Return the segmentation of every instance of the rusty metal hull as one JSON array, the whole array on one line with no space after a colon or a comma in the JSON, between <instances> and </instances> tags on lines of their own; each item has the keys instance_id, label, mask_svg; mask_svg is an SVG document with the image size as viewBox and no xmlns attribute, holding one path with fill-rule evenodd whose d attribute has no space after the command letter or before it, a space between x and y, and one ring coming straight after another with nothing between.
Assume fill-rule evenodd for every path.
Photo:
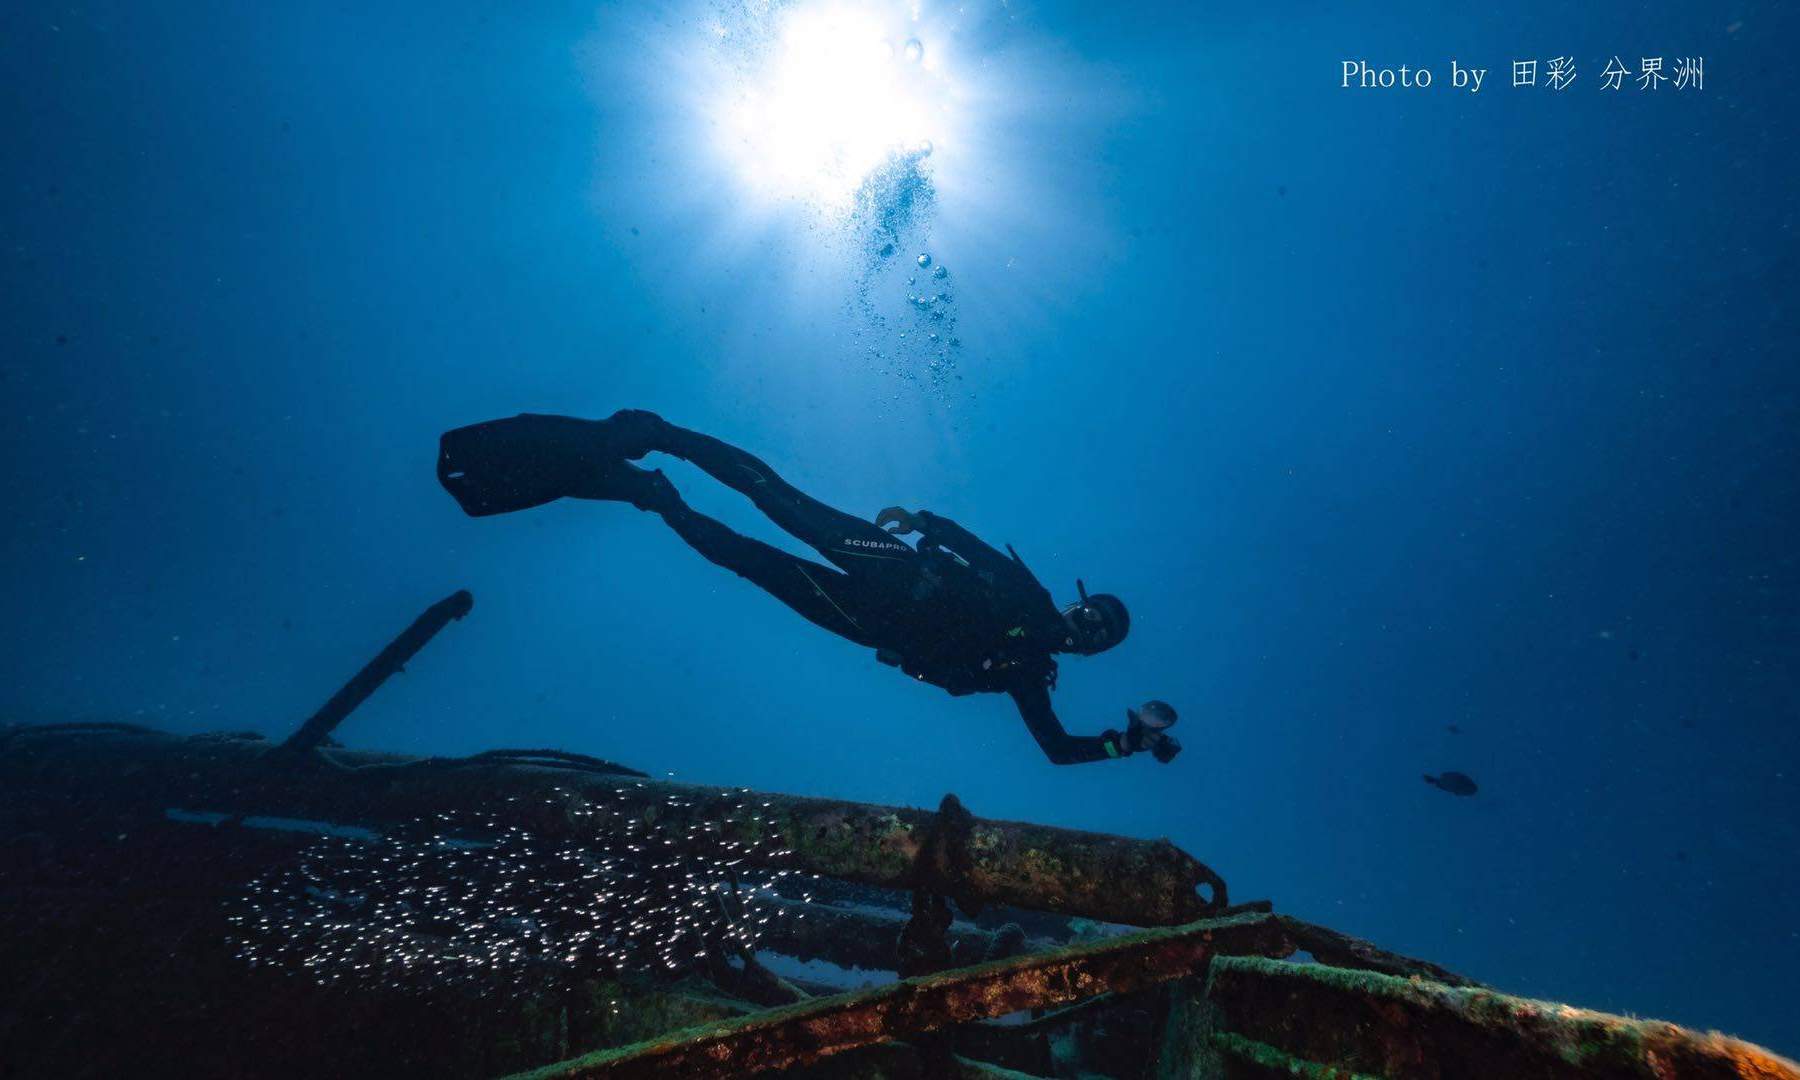
<instances>
[{"instance_id":1,"label":"rusty metal hull","mask_svg":"<svg viewBox=\"0 0 1800 1080\"><path fill-rule=\"evenodd\" d=\"M973 905L997 903L1134 925L1173 925L1206 916L1226 900L1223 881L1202 863L1169 843L974 817L959 837L957 859L933 859L940 817L932 811L824 799L652 781L508 762L444 761L339 751L333 765L271 753L266 744L244 740L193 740L156 733L98 732L74 739L24 731L8 736L0 750L0 784L79 800L100 792L120 807L160 815L166 807L383 825L476 807L551 839L580 843L635 818L673 834L704 824L722 836L762 845L750 858L844 880L899 889L929 888Z\"/></svg>"},{"instance_id":2,"label":"rusty metal hull","mask_svg":"<svg viewBox=\"0 0 1800 1080\"><path fill-rule=\"evenodd\" d=\"M1742 1078L1800 1080L1794 1064L1739 1040L1502 995L1437 966L1266 909L1081 943L1066 940L1082 920L1042 918L1032 939L946 924L946 893L1034 909L1148 925L1200 901L1192 887L1211 873L1168 845L972 818L950 799L936 812L629 780L607 763L545 751L442 762L373 754L270 754L267 742L235 736L182 738L104 726L53 731L0 730L0 971L0 1070L29 1075L296 1075L478 1077L535 1069L538 1076L734 1076L775 1071L819 1080L1089 1074L1121 1080L1294 1077ZM774 984L751 952L735 975L719 956L662 977L578 968L543 978L451 986L325 985L233 955L225 905L268 869L292 863L311 837L241 825L252 814L401 827L416 816L490 810L515 828L577 848L618 839L608 829L656 827L680 837L698 820L723 821L728 835L777 834L789 857L841 884L820 892L851 907L786 896L778 904L807 911L767 941L790 955L889 969L905 964L898 938L942 970L886 986L763 1010L744 999L793 1001L793 987ZM171 820L171 807L225 815L217 825ZM1027 1023L989 1023L1000 1014L1060 1007ZM1298 948L1325 962L1299 965L1274 959ZM968 959L1020 948L1028 954L978 965Z\"/></svg>"}]
</instances>

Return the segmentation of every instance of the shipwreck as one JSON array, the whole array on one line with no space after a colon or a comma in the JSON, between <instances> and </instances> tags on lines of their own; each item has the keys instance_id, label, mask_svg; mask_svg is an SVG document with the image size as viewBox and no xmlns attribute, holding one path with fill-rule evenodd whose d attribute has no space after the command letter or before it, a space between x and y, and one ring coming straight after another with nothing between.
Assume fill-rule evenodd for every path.
<instances>
[{"instance_id":1,"label":"shipwreck","mask_svg":"<svg viewBox=\"0 0 1800 1080\"><path fill-rule=\"evenodd\" d=\"M1795 1063L1727 1036L1509 996L1441 968L1231 896L1221 875L1173 844L982 818L952 795L930 810L657 781L620 764L549 749L505 749L457 759L346 751L330 738L338 723L472 602L460 592L432 606L281 744L247 732L181 736L99 721L0 728L0 1075L716 1077L1483 1077L1800 1077Z\"/></svg>"}]
</instances>

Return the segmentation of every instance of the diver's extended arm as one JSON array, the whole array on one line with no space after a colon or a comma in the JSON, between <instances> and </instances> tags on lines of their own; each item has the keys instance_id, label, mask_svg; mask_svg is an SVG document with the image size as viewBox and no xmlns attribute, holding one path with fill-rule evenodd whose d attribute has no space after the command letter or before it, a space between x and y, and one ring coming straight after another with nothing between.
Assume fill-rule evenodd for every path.
<instances>
[{"instance_id":1,"label":"diver's extended arm","mask_svg":"<svg viewBox=\"0 0 1800 1080\"><path fill-rule=\"evenodd\" d=\"M1127 737L1110 729L1097 736L1076 736L1068 734L1052 709L1048 688L1039 685L1017 688L1010 692L1029 730L1051 762L1060 765L1084 763L1128 756L1133 750Z\"/></svg>"},{"instance_id":2,"label":"diver's extended arm","mask_svg":"<svg viewBox=\"0 0 1800 1080\"><path fill-rule=\"evenodd\" d=\"M1023 567L1012 558L992 547L956 522L928 511L919 511L914 518L921 536L927 543L949 548L976 569L993 573L1017 574Z\"/></svg>"}]
</instances>

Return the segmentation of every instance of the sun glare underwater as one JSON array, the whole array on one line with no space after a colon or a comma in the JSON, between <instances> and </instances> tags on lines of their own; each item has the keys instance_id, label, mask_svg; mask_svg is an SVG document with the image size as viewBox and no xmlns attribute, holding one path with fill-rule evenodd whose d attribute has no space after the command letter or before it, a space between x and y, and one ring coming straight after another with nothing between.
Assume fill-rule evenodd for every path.
<instances>
[{"instance_id":1,"label":"sun glare underwater","mask_svg":"<svg viewBox=\"0 0 1800 1080\"><path fill-rule=\"evenodd\" d=\"M960 372L956 252L992 249L997 238L1059 213L1055 195L1028 181L1033 167L1016 142L1020 128L1042 122L1041 101L1060 99L1055 122L1074 131L1090 118L1059 91L1081 72L1072 61L1046 63L1033 49L1043 47L997 10L972 5L940 9L913 3L802 0L796 3L698 6L690 19L651 21L624 14L596 34L591 66L617 76L619 40L637 43L626 86L607 89L645 103L641 122L657 144L675 147L660 174L684 178L655 188L648 199L712 239L696 256L696 276L751 259L780 281L796 308L846 313L857 352L880 372L947 397ZM614 184L625 163L609 160L605 173ZM1090 112L1106 95L1088 94Z\"/></svg>"},{"instance_id":2,"label":"sun glare underwater","mask_svg":"<svg viewBox=\"0 0 1800 1080\"><path fill-rule=\"evenodd\" d=\"M877 171L907 162L922 165L953 132L957 118L953 86L935 47L927 54L915 19L843 4L824 3L774 10L761 41L739 56L738 77L717 87L719 154L728 160L755 198L795 201L825 214L843 214L852 208L857 194ZM714 25L722 47L729 47L733 32L722 21Z\"/></svg>"}]
</instances>

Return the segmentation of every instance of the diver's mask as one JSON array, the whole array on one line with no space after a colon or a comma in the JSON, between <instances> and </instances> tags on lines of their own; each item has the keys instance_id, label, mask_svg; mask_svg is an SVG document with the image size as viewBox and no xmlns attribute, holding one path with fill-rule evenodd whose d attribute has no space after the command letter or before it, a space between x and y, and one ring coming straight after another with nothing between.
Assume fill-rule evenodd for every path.
<instances>
[{"instance_id":1,"label":"diver's mask","mask_svg":"<svg viewBox=\"0 0 1800 1080\"><path fill-rule=\"evenodd\" d=\"M1123 641L1129 630L1129 615L1122 601L1114 595L1102 593L1089 595L1083 582L1078 579L1077 584L1080 600L1064 608L1061 613L1071 632L1073 650L1085 654L1099 653Z\"/></svg>"}]
</instances>

